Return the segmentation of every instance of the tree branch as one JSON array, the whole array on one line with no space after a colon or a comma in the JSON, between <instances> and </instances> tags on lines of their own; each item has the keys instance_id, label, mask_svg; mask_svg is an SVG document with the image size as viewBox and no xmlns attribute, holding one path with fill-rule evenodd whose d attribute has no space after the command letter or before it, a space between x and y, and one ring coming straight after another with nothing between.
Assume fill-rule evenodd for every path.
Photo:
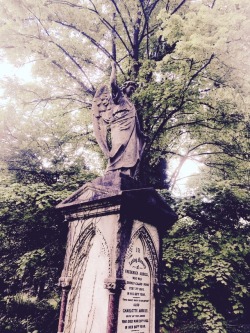
<instances>
[{"instance_id":1,"label":"tree branch","mask_svg":"<svg viewBox=\"0 0 250 333\"><path fill-rule=\"evenodd\" d=\"M65 68L61 65L55 60L52 60L52 63L56 66L61 70L65 72L68 76L74 80L83 88L85 92L93 96L94 96L94 91L91 90L83 84L83 82L81 81L75 76Z\"/></svg>"},{"instance_id":2,"label":"tree branch","mask_svg":"<svg viewBox=\"0 0 250 333\"><path fill-rule=\"evenodd\" d=\"M213 0L210 8L212 9L214 6L216 2L216 0Z\"/></svg>"},{"instance_id":3,"label":"tree branch","mask_svg":"<svg viewBox=\"0 0 250 333\"><path fill-rule=\"evenodd\" d=\"M53 22L54 22L65 27L72 29L78 32L88 39L89 40L90 40L93 45L94 45L105 54L108 58L112 59L112 54L105 48L92 37L87 34L86 32L82 31L81 31L75 26L74 25L65 23L57 20L53 20Z\"/></svg>"},{"instance_id":4,"label":"tree branch","mask_svg":"<svg viewBox=\"0 0 250 333\"><path fill-rule=\"evenodd\" d=\"M215 56L216 55L212 54L205 64L195 73L192 75L186 87L186 89L187 89L195 78L210 64L212 60Z\"/></svg>"},{"instance_id":5,"label":"tree branch","mask_svg":"<svg viewBox=\"0 0 250 333\"><path fill-rule=\"evenodd\" d=\"M110 0L114 6L120 18L126 33L131 46L133 46L132 38L131 37L128 30L127 25L121 13L121 12L118 7L116 3L116 0Z\"/></svg>"},{"instance_id":6,"label":"tree branch","mask_svg":"<svg viewBox=\"0 0 250 333\"><path fill-rule=\"evenodd\" d=\"M140 2L143 12L145 20L144 25L142 29L141 36L139 40L139 45L146 35L148 39L149 33L148 34L149 19L150 17L157 4L158 4L160 0L156 0L150 7L151 7L148 13L146 11L144 5L143 7L143 2L144 1L140 0ZM145 30L147 30L147 34L145 35Z\"/></svg>"},{"instance_id":7,"label":"tree branch","mask_svg":"<svg viewBox=\"0 0 250 333\"><path fill-rule=\"evenodd\" d=\"M91 89L87 88L87 85L86 88L88 93L94 94L95 89L89 79L85 72L83 70L79 63L69 54L69 52L60 45L57 43L53 41L50 42L53 43L55 45L72 61L85 77L91 87Z\"/></svg>"},{"instance_id":8,"label":"tree branch","mask_svg":"<svg viewBox=\"0 0 250 333\"><path fill-rule=\"evenodd\" d=\"M182 6L183 5L185 4L186 0L182 0L178 6L172 11L170 15L172 15L176 13Z\"/></svg>"},{"instance_id":9,"label":"tree branch","mask_svg":"<svg viewBox=\"0 0 250 333\"><path fill-rule=\"evenodd\" d=\"M101 16L93 2L91 0L91 3L94 9L86 8L89 10L95 13L98 17L101 22L108 28L111 33L118 37L121 42L128 53L131 55L131 52L127 46L127 45L121 36L115 28L115 26L109 23L106 19Z\"/></svg>"},{"instance_id":10,"label":"tree branch","mask_svg":"<svg viewBox=\"0 0 250 333\"><path fill-rule=\"evenodd\" d=\"M131 25L133 25L133 20L131 16L131 14L128 7L126 3L127 0L119 0L122 1L125 8L127 12L129 19Z\"/></svg>"},{"instance_id":11,"label":"tree branch","mask_svg":"<svg viewBox=\"0 0 250 333\"><path fill-rule=\"evenodd\" d=\"M55 20L54 22L66 27L70 28L78 32L84 36L94 45L101 51L110 59L112 59L113 58L111 53L99 43L92 37L85 32L84 31L80 31L77 27L71 24L64 23L60 21ZM117 65L119 68L122 74L125 76L125 74L119 64L118 62Z\"/></svg>"}]
</instances>

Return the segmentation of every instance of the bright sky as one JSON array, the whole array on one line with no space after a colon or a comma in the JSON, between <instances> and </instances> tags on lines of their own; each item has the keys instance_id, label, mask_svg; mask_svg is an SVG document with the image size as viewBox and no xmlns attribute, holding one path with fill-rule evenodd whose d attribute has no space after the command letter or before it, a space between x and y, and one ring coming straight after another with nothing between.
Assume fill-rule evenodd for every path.
<instances>
[{"instance_id":1,"label":"bright sky","mask_svg":"<svg viewBox=\"0 0 250 333\"><path fill-rule=\"evenodd\" d=\"M31 63L27 63L27 64L21 67L17 68L5 61L1 61L0 66L0 80L4 79L6 77L11 77L16 76L20 79L27 82L31 80L32 77L31 72L31 67L32 67Z\"/></svg>"},{"instance_id":2,"label":"bright sky","mask_svg":"<svg viewBox=\"0 0 250 333\"><path fill-rule=\"evenodd\" d=\"M203 164L193 160L189 159L187 159L183 165L179 173L176 184L173 190L173 195L176 196L183 196L186 194L190 194L188 188L187 183L190 178L200 174L200 168ZM171 160L169 167L169 175L170 177L177 167L179 163L179 159L178 158Z\"/></svg>"}]
</instances>

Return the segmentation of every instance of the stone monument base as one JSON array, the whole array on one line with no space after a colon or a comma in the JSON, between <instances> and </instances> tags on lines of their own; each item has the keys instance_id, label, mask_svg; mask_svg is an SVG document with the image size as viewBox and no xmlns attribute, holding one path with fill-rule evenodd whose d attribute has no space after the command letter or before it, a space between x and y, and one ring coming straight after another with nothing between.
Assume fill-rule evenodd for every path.
<instances>
[{"instance_id":1,"label":"stone monument base","mask_svg":"<svg viewBox=\"0 0 250 333\"><path fill-rule=\"evenodd\" d=\"M158 321L156 314L158 298L156 291L159 281L161 254L161 247L160 234L174 223L176 216L158 193L153 188L143 188L131 178L118 172L112 172L85 185L56 207L63 211L66 219L69 223L69 228L64 267L60 281L62 289L62 299L58 333L156 333Z\"/></svg>"}]
</instances>

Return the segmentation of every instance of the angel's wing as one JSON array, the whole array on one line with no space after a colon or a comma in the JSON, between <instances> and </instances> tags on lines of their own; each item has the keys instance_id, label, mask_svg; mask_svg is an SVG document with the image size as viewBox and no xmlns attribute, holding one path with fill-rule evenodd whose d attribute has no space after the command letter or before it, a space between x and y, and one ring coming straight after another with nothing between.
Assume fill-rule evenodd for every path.
<instances>
[{"instance_id":1,"label":"angel's wing","mask_svg":"<svg viewBox=\"0 0 250 333\"><path fill-rule=\"evenodd\" d=\"M92 104L93 120L93 127L95 136L99 145L106 157L109 157L109 151L107 143L107 128L109 125L112 113L112 103L109 90L107 86L103 85L97 90Z\"/></svg>"}]
</instances>

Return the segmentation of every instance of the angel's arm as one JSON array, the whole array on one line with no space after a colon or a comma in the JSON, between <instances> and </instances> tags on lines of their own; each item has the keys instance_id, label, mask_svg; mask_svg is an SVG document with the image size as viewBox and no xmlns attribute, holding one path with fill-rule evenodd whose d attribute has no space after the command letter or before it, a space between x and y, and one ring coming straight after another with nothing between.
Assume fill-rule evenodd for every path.
<instances>
[{"instance_id":1,"label":"angel's arm","mask_svg":"<svg viewBox=\"0 0 250 333\"><path fill-rule=\"evenodd\" d=\"M112 69L110 79L110 84L111 88L112 98L116 105L117 103L118 105L118 100L120 96L120 89L117 83L116 74L117 76L116 64L113 60L111 63L111 65Z\"/></svg>"}]
</instances>

